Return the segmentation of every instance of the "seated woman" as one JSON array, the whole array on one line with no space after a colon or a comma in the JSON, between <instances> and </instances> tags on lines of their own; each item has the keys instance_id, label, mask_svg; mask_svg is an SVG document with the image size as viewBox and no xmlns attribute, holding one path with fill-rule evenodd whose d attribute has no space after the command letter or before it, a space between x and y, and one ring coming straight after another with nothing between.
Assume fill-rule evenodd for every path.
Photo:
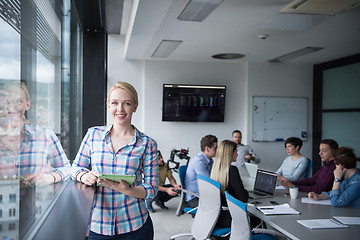
<instances>
[{"instance_id":1,"label":"seated woman","mask_svg":"<svg viewBox=\"0 0 360 240\"><path fill-rule=\"evenodd\" d=\"M276 172L277 174L282 176L284 177L289 181L296 181L300 180L304 178L308 169L309 161L307 158L300 154L300 150L303 144L302 140L296 137L291 137L285 140L285 148L287 152L288 156L284 161L281 166Z\"/></svg>"},{"instance_id":2,"label":"seated woman","mask_svg":"<svg viewBox=\"0 0 360 240\"><path fill-rule=\"evenodd\" d=\"M225 195L225 191L229 191L229 194L243 202L248 202L248 191L244 187L237 167L231 165L232 162L236 161L237 155L237 146L234 142L227 140L223 140L220 144L217 150L211 173L210 178L220 183L221 185L221 200L222 206L227 206ZM219 227L231 227L231 216L229 212L230 211L222 210L218 220L217 225Z\"/></svg>"},{"instance_id":3,"label":"seated woman","mask_svg":"<svg viewBox=\"0 0 360 240\"><path fill-rule=\"evenodd\" d=\"M308 193L308 197L315 200L320 200L331 199L331 205L337 207L345 206L349 205L360 209L360 171L357 167L356 157L352 149L346 147L342 147L337 150L335 157L336 168L333 172L335 181L334 179L332 190L329 192L324 192L320 194L317 194L313 192Z\"/></svg>"},{"instance_id":4,"label":"seated woman","mask_svg":"<svg viewBox=\"0 0 360 240\"><path fill-rule=\"evenodd\" d=\"M311 177L301 180L293 182L288 181L287 179L280 175L278 177L279 180L284 187L288 188L295 187L295 186L299 188L299 191L306 192L311 192L320 193L324 191L328 191L331 190L332 184L334 179L333 176L333 172L335 168L334 158L335 152L338 147L338 145L336 141L332 139L326 139L321 141L319 154L324 165Z\"/></svg>"}]
</instances>

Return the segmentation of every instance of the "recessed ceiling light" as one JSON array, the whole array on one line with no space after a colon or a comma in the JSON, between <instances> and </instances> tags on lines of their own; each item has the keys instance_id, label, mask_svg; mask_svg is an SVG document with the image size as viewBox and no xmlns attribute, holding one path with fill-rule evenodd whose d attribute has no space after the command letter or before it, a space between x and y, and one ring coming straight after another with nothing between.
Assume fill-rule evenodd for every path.
<instances>
[{"instance_id":1,"label":"recessed ceiling light","mask_svg":"<svg viewBox=\"0 0 360 240\"><path fill-rule=\"evenodd\" d=\"M319 51L323 49L323 47L307 47L291 52L273 59L267 61L270 62L275 63L279 63L293 59L304 55L309 54L314 52Z\"/></svg>"},{"instance_id":2,"label":"recessed ceiling light","mask_svg":"<svg viewBox=\"0 0 360 240\"><path fill-rule=\"evenodd\" d=\"M151 57L154 58L166 58L183 42L180 40L162 40L154 52Z\"/></svg>"},{"instance_id":3,"label":"recessed ceiling light","mask_svg":"<svg viewBox=\"0 0 360 240\"><path fill-rule=\"evenodd\" d=\"M183 11L178 18L179 20L183 21L187 21L202 22L209 14L213 12L223 0L191 0L187 5Z\"/></svg>"},{"instance_id":4,"label":"recessed ceiling light","mask_svg":"<svg viewBox=\"0 0 360 240\"><path fill-rule=\"evenodd\" d=\"M218 54L212 55L212 58L226 60L239 59L245 57L245 55L244 54L232 53L221 53L223 54Z\"/></svg>"}]
</instances>

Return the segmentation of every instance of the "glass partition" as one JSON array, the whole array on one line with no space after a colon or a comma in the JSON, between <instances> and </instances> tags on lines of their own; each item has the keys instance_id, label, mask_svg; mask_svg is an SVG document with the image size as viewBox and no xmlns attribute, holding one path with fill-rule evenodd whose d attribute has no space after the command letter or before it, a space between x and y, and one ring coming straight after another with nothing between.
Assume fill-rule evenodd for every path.
<instances>
[{"instance_id":1,"label":"glass partition","mask_svg":"<svg viewBox=\"0 0 360 240\"><path fill-rule=\"evenodd\" d=\"M82 36L80 27L69 0L0 0L0 162L0 239L31 239L32 233L46 217L52 206L66 185L69 178L70 158L70 146L74 143L75 147L81 140L81 119L75 115L79 112L70 112L71 104L81 105L81 94L75 94L81 90L82 75L78 73L81 71ZM76 119L79 131L71 131L70 119Z\"/></svg>"}]
</instances>

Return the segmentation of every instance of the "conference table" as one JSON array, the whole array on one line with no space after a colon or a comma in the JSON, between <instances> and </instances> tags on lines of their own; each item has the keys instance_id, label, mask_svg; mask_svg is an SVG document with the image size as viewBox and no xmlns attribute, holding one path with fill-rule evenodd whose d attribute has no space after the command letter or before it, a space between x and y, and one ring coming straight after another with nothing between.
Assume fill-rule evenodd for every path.
<instances>
[{"instance_id":1,"label":"conference table","mask_svg":"<svg viewBox=\"0 0 360 240\"><path fill-rule=\"evenodd\" d=\"M356 239L360 239L360 225L348 225L348 228L336 229L315 229L311 230L297 222L297 220L316 219L334 219L333 216L350 217L360 217L360 209L352 207L333 207L329 205L325 205L306 203L302 203L301 198L307 197L307 193L299 192L297 199L290 199L289 192L286 188L285 189L277 190L275 196L270 198L259 199L255 200L261 203L251 204L251 198L249 201L248 208L248 212L264 221L267 225L272 227L286 236L290 239L299 239L310 240L314 239L318 240L323 238L327 240L337 240L342 239L347 240ZM279 204L288 203L291 207L300 212L300 215L268 215L266 216L255 207L260 206L265 206L272 205L269 201L275 201Z\"/></svg>"}]
</instances>

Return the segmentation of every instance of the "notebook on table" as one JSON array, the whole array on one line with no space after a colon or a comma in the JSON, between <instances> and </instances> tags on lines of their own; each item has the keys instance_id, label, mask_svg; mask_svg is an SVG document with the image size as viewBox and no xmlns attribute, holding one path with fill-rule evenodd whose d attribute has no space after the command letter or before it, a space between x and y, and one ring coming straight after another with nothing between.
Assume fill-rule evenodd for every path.
<instances>
[{"instance_id":1,"label":"notebook on table","mask_svg":"<svg viewBox=\"0 0 360 240\"><path fill-rule=\"evenodd\" d=\"M253 199L259 199L274 196L275 192L276 185L277 179L277 174L274 172L269 171L260 169L258 169L256 175L254 187L254 190L249 191L249 197Z\"/></svg>"},{"instance_id":2,"label":"notebook on table","mask_svg":"<svg viewBox=\"0 0 360 240\"><path fill-rule=\"evenodd\" d=\"M312 219L308 220L298 220L296 221L309 229L323 229L340 228L348 228L348 226L346 225L344 225L332 219Z\"/></svg>"}]
</instances>

